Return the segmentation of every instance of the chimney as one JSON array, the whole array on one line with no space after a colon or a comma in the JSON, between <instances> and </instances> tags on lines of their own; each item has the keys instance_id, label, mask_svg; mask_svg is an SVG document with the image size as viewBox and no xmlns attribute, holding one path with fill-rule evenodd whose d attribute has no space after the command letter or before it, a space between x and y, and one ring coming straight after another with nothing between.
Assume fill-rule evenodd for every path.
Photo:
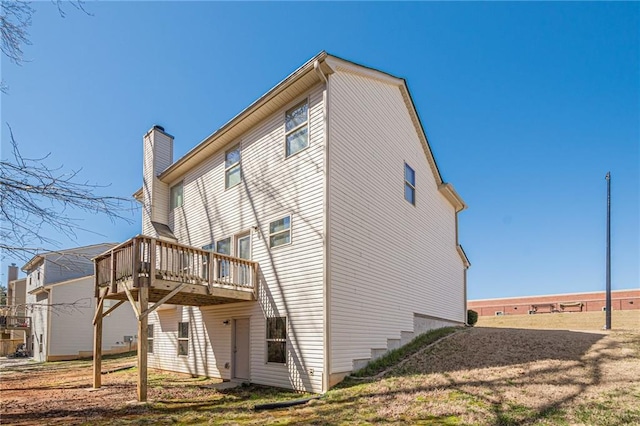
<instances>
[{"instance_id":1,"label":"chimney","mask_svg":"<svg viewBox=\"0 0 640 426\"><path fill-rule=\"evenodd\" d=\"M16 263L12 263L9 267L8 265L8 282L18 279L18 267L14 264Z\"/></svg>"},{"instance_id":2,"label":"chimney","mask_svg":"<svg viewBox=\"0 0 640 426\"><path fill-rule=\"evenodd\" d=\"M173 163L173 136L166 133L163 127L155 124L143 137L143 192L144 202L142 222L142 233L149 236L158 237L156 230L152 222L168 225L168 222L170 190L167 184L160 182L157 176L166 169Z\"/></svg>"}]
</instances>

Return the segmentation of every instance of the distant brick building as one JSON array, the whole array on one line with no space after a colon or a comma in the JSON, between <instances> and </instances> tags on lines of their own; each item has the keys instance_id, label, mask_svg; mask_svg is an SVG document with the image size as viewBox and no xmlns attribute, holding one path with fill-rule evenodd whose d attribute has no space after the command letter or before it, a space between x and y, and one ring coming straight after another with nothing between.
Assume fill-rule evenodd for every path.
<instances>
[{"instance_id":1,"label":"distant brick building","mask_svg":"<svg viewBox=\"0 0 640 426\"><path fill-rule=\"evenodd\" d=\"M481 316L528 314L558 312L571 312L602 311L605 306L605 291L597 292L517 297L490 299L468 301L468 308L476 311ZM640 290L617 290L612 292L611 302L613 310L627 310L640 309Z\"/></svg>"}]
</instances>

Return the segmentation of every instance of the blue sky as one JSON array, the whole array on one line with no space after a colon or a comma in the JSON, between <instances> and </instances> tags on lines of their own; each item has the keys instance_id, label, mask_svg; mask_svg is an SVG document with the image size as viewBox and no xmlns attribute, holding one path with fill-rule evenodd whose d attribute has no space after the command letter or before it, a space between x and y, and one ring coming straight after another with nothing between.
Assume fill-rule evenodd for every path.
<instances>
[{"instance_id":1,"label":"blue sky","mask_svg":"<svg viewBox=\"0 0 640 426\"><path fill-rule=\"evenodd\" d=\"M25 48L26 63L19 67L2 58L2 78L9 86L9 93L2 96L2 158L8 158L6 123L10 123L25 157L51 152L49 165L82 170L81 178L110 186L108 193L127 197L141 186L142 136L156 122L175 136L175 159L181 156L320 50L406 78L444 179L452 183L470 207L460 214L460 240L473 264L468 273L468 292L470 299L604 290L605 272L606 171L612 172L612 285L614 289L639 287L640 99L640 3L338 3L86 2L90 17L67 5L64 19L52 3L37 2L30 35L32 45ZM107 218L73 213L94 233L80 232L75 242L51 232L62 247L125 240L141 231L139 214L132 217L133 223L111 223ZM4 283L6 266L13 259L4 259L1 272Z\"/></svg>"}]
</instances>

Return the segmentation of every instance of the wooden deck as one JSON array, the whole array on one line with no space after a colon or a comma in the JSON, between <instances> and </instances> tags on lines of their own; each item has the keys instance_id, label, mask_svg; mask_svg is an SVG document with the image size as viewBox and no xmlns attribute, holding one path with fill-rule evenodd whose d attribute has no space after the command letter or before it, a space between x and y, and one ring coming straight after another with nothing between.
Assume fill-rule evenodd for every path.
<instances>
[{"instance_id":1,"label":"wooden deck","mask_svg":"<svg viewBox=\"0 0 640 426\"><path fill-rule=\"evenodd\" d=\"M24 316L6 316L2 315L4 316L0 316L0 332L3 332L11 330L29 330L31 327L31 318Z\"/></svg>"},{"instance_id":2,"label":"wooden deck","mask_svg":"<svg viewBox=\"0 0 640 426\"><path fill-rule=\"evenodd\" d=\"M117 246L94 259L95 267L96 298L102 296L107 299L136 301L140 287L148 287L149 302L155 304L160 302L170 304L200 306L255 300L258 274L258 264L252 261L224 255L180 244L160 240L144 236L137 236Z\"/></svg>"}]
</instances>

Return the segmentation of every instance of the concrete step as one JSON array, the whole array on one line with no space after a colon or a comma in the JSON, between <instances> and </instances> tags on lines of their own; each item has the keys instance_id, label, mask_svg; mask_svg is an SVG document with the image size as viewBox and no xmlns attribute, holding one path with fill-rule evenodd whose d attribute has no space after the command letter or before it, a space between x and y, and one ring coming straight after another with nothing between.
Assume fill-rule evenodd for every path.
<instances>
[{"instance_id":1,"label":"concrete step","mask_svg":"<svg viewBox=\"0 0 640 426\"><path fill-rule=\"evenodd\" d=\"M375 349L371 349L371 360L374 360L379 358L385 355L388 351L388 349L386 348L373 348Z\"/></svg>"},{"instance_id":2,"label":"concrete step","mask_svg":"<svg viewBox=\"0 0 640 426\"><path fill-rule=\"evenodd\" d=\"M401 331L401 346L403 346L405 345L414 339L415 335L416 334L412 331Z\"/></svg>"},{"instance_id":3,"label":"concrete step","mask_svg":"<svg viewBox=\"0 0 640 426\"><path fill-rule=\"evenodd\" d=\"M389 350L393 350L397 349L401 347L401 339L387 339L387 349Z\"/></svg>"},{"instance_id":4,"label":"concrete step","mask_svg":"<svg viewBox=\"0 0 640 426\"><path fill-rule=\"evenodd\" d=\"M367 366L367 365L371 360L371 358L365 358L363 359L355 359L351 362L353 362L353 370L354 372L359 370Z\"/></svg>"}]
</instances>

